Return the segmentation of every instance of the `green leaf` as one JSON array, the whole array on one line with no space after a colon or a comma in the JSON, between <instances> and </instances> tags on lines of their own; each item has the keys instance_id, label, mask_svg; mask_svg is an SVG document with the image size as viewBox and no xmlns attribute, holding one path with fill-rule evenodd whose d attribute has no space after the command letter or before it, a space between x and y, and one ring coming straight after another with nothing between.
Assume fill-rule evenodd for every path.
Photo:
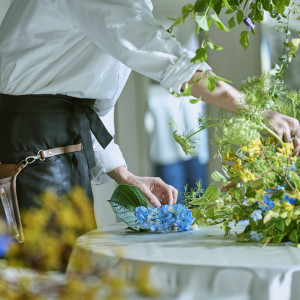
<instances>
[{"instance_id":1,"label":"green leaf","mask_svg":"<svg viewBox=\"0 0 300 300\"><path fill-rule=\"evenodd\" d=\"M291 171L290 173L289 171L289 175L292 180L293 180L296 185L299 185L300 183L300 179L296 172Z\"/></svg>"},{"instance_id":2,"label":"green leaf","mask_svg":"<svg viewBox=\"0 0 300 300\"><path fill-rule=\"evenodd\" d=\"M214 5L213 7L215 12L217 13L215 14L220 14L222 7L223 1L221 0L217 0Z\"/></svg>"},{"instance_id":3,"label":"green leaf","mask_svg":"<svg viewBox=\"0 0 300 300\"><path fill-rule=\"evenodd\" d=\"M262 3L263 9L269 12L273 11L272 10L272 5L270 1L268 0L262 0Z\"/></svg>"},{"instance_id":4,"label":"green leaf","mask_svg":"<svg viewBox=\"0 0 300 300\"><path fill-rule=\"evenodd\" d=\"M212 202L214 201L219 197L221 193L218 187L217 187L213 185L212 185L208 187L205 192L203 196L203 197L208 198L206 199Z\"/></svg>"},{"instance_id":5,"label":"green leaf","mask_svg":"<svg viewBox=\"0 0 300 300\"><path fill-rule=\"evenodd\" d=\"M198 99L191 99L188 101L192 104L195 104L202 100L201 98L196 98Z\"/></svg>"},{"instance_id":6,"label":"green leaf","mask_svg":"<svg viewBox=\"0 0 300 300\"><path fill-rule=\"evenodd\" d=\"M138 223L135 215L134 214L136 207L141 206L148 207L148 204L141 191L136 187L128 185L119 185L114 191L110 200L108 200L114 212L119 220L127 224L131 228L135 230L139 230Z\"/></svg>"},{"instance_id":7,"label":"green leaf","mask_svg":"<svg viewBox=\"0 0 300 300\"><path fill-rule=\"evenodd\" d=\"M199 27L205 31L208 31L209 29L209 27L208 16L204 15L200 16L196 16L195 19L195 20L199 26Z\"/></svg>"},{"instance_id":8,"label":"green leaf","mask_svg":"<svg viewBox=\"0 0 300 300\"><path fill-rule=\"evenodd\" d=\"M207 58L206 47L205 45L204 47L202 47L196 50L196 54L194 58L191 59L191 62L194 63L198 61L202 62L206 61Z\"/></svg>"},{"instance_id":9,"label":"green leaf","mask_svg":"<svg viewBox=\"0 0 300 300\"><path fill-rule=\"evenodd\" d=\"M279 219L275 221L275 227L282 232L284 232L285 228L284 220L283 219Z\"/></svg>"},{"instance_id":10,"label":"green leaf","mask_svg":"<svg viewBox=\"0 0 300 300\"><path fill-rule=\"evenodd\" d=\"M223 2L225 6L228 10L231 10L232 9L231 6L230 6L228 1L227 0L223 0Z\"/></svg>"},{"instance_id":11,"label":"green leaf","mask_svg":"<svg viewBox=\"0 0 300 300\"><path fill-rule=\"evenodd\" d=\"M194 7L195 12L203 12L204 10L206 5L206 1L201 0L197 0L194 6Z\"/></svg>"},{"instance_id":12,"label":"green leaf","mask_svg":"<svg viewBox=\"0 0 300 300\"><path fill-rule=\"evenodd\" d=\"M208 41L207 43L211 49L220 51L221 50L224 48L220 46L215 44L211 41Z\"/></svg>"},{"instance_id":13,"label":"green leaf","mask_svg":"<svg viewBox=\"0 0 300 300\"><path fill-rule=\"evenodd\" d=\"M218 81L231 82L233 81L231 81L226 79L216 75L215 75L212 77Z\"/></svg>"},{"instance_id":14,"label":"green leaf","mask_svg":"<svg viewBox=\"0 0 300 300\"><path fill-rule=\"evenodd\" d=\"M223 31L230 32L230 31L222 22L217 15L218 14L212 14L211 17L214 22L219 29Z\"/></svg>"},{"instance_id":15,"label":"green leaf","mask_svg":"<svg viewBox=\"0 0 300 300\"><path fill-rule=\"evenodd\" d=\"M242 10L238 10L236 17L238 24L242 24L240 23L242 22L244 18L244 14Z\"/></svg>"},{"instance_id":16,"label":"green leaf","mask_svg":"<svg viewBox=\"0 0 300 300\"><path fill-rule=\"evenodd\" d=\"M190 85L187 83L185 83L185 85L184 90L182 95L185 96L190 96L191 94L191 85Z\"/></svg>"},{"instance_id":17,"label":"green leaf","mask_svg":"<svg viewBox=\"0 0 300 300\"><path fill-rule=\"evenodd\" d=\"M229 19L228 24L229 28L231 28L235 27L236 24L235 23L234 17L233 17Z\"/></svg>"},{"instance_id":18,"label":"green leaf","mask_svg":"<svg viewBox=\"0 0 300 300\"><path fill-rule=\"evenodd\" d=\"M249 45L249 36L248 31L242 31L240 35L240 44L243 46L244 50L248 50L247 49Z\"/></svg>"},{"instance_id":19,"label":"green leaf","mask_svg":"<svg viewBox=\"0 0 300 300\"><path fill-rule=\"evenodd\" d=\"M279 13L283 14L285 10L286 6L288 6L290 2L290 0L273 0L274 7Z\"/></svg>"},{"instance_id":20,"label":"green leaf","mask_svg":"<svg viewBox=\"0 0 300 300\"><path fill-rule=\"evenodd\" d=\"M199 197L201 198L197 198L195 199L190 202L189 203L189 204L196 205L200 205L203 201L203 197Z\"/></svg>"},{"instance_id":21,"label":"green leaf","mask_svg":"<svg viewBox=\"0 0 300 300\"><path fill-rule=\"evenodd\" d=\"M298 234L297 229L294 229L288 236L291 241L297 243L298 243Z\"/></svg>"},{"instance_id":22,"label":"green leaf","mask_svg":"<svg viewBox=\"0 0 300 300\"><path fill-rule=\"evenodd\" d=\"M188 4L182 7L182 15L185 15L191 12L191 10L195 7L191 4Z\"/></svg>"},{"instance_id":23,"label":"green leaf","mask_svg":"<svg viewBox=\"0 0 300 300\"><path fill-rule=\"evenodd\" d=\"M221 173L216 170L211 174L211 178L215 181L226 181L226 178Z\"/></svg>"},{"instance_id":24,"label":"green leaf","mask_svg":"<svg viewBox=\"0 0 300 300\"><path fill-rule=\"evenodd\" d=\"M289 54L290 55L295 54L298 49L300 45L300 38L294 38L290 40L287 45L292 48L290 49Z\"/></svg>"},{"instance_id":25,"label":"green leaf","mask_svg":"<svg viewBox=\"0 0 300 300\"><path fill-rule=\"evenodd\" d=\"M207 77L205 81L205 85L207 89L211 92L213 92L216 86L216 80L212 77Z\"/></svg>"}]
</instances>

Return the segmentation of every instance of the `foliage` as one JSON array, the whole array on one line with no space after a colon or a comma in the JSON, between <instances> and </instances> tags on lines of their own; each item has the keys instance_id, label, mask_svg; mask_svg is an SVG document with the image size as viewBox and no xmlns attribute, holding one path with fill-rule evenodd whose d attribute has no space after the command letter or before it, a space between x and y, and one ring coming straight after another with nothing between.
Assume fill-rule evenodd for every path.
<instances>
[{"instance_id":1,"label":"foliage","mask_svg":"<svg viewBox=\"0 0 300 300\"><path fill-rule=\"evenodd\" d=\"M204 192L200 185L190 193L185 194L186 201L194 216L198 225L206 225L221 224L227 235L233 223L237 223L242 220L248 220L249 224L243 233L238 236L240 240L260 240L265 243L271 242L275 243L288 242L300 243L300 160L297 156L293 156L293 146L289 143L283 143L279 137L264 124L264 111L270 108L299 119L300 93L287 90L279 79L274 76L263 75L249 79L243 83L243 91L248 109L234 116L229 116L214 123L216 138L216 143L222 163L223 174L217 171L212 174L212 179L221 184L212 185Z\"/></svg>"},{"instance_id":2,"label":"foliage","mask_svg":"<svg viewBox=\"0 0 300 300\"><path fill-rule=\"evenodd\" d=\"M135 211L137 207L142 206L146 207L148 206L147 202L139 188L133 186L127 185L119 185L114 191L110 200L108 200L112 207L115 213L119 220L127 224L131 229L138 230L140 229L137 219L135 215Z\"/></svg>"},{"instance_id":3,"label":"foliage","mask_svg":"<svg viewBox=\"0 0 300 300\"><path fill-rule=\"evenodd\" d=\"M275 29L279 32L283 32L286 34L285 47L286 51L280 58L282 65L277 65L274 69L274 75L282 76L283 72L294 57L300 43L300 30L297 37L289 38L290 32L288 25L291 14L298 16L297 20L300 20L299 7L296 3L296 0L284 0L282 1L274 0L196 0L194 4L190 3L182 7L180 16L176 18L168 18L174 22L167 32L172 33L173 29L183 23L189 18L195 21L196 25L197 34L204 34L201 45L196 51L196 56L190 61L193 63L207 61L207 53L208 49L219 51L223 49L223 47L214 42L209 35L212 27L214 26L219 30L223 31L225 35L229 33L233 27L243 26L240 33L240 37L239 41L242 47L246 50L250 43L249 33L255 34L255 24L262 22L267 14L279 24ZM206 86L211 92L215 89L216 81L225 80L214 74L206 78ZM182 94L184 96L191 96L191 85L187 83L185 89Z\"/></svg>"}]
</instances>

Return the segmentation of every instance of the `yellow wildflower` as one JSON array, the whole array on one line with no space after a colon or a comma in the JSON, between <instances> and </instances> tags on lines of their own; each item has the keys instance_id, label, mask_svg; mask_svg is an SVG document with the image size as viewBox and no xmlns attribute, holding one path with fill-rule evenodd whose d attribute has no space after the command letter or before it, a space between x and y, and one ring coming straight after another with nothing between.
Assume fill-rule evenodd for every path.
<instances>
[{"instance_id":1,"label":"yellow wildflower","mask_svg":"<svg viewBox=\"0 0 300 300\"><path fill-rule=\"evenodd\" d=\"M291 156L293 151L294 147L291 143L284 143L282 148L277 148L277 151L281 153L285 156L287 157Z\"/></svg>"},{"instance_id":2,"label":"yellow wildflower","mask_svg":"<svg viewBox=\"0 0 300 300\"><path fill-rule=\"evenodd\" d=\"M241 159L237 159L236 163L233 165L233 171L236 171L244 169L243 168L241 161Z\"/></svg>"},{"instance_id":3,"label":"yellow wildflower","mask_svg":"<svg viewBox=\"0 0 300 300\"><path fill-rule=\"evenodd\" d=\"M241 171L240 174L241 179L245 182L252 181L254 181L256 178L256 176L251 172L247 169L245 169Z\"/></svg>"},{"instance_id":4,"label":"yellow wildflower","mask_svg":"<svg viewBox=\"0 0 300 300\"><path fill-rule=\"evenodd\" d=\"M289 203L290 202L285 201L283 203L282 201L282 206L284 210L289 211L293 211L294 209L294 205Z\"/></svg>"},{"instance_id":5,"label":"yellow wildflower","mask_svg":"<svg viewBox=\"0 0 300 300\"><path fill-rule=\"evenodd\" d=\"M231 151L228 151L224 153L222 153L223 157L225 161L236 161L235 154L235 153L231 148Z\"/></svg>"}]
</instances>

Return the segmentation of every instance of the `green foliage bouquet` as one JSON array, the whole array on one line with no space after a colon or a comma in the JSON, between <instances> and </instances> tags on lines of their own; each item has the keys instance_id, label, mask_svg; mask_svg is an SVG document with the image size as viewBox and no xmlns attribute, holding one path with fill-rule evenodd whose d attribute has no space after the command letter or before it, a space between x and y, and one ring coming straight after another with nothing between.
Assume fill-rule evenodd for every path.
<instances>
[{"instance_id":1,"label":"green foliage bouquet","mask_svg":"<svg viewBox=\"0 0 300 300\"><path fill-rule=\"evenodd\" d=\"M252 240L277 243L291 241L298 244L300 237L300 160L297 156L293 156L293 146L289 143L283 143L276 133L269 129L263 122L263 112L270 108L299 119L300 95L297 91L288 91L275 79L268 76L259 76L245 81L243 90L249 109L235 116L228 116L219 120L200 117L199 124L210 124L210 120L215 122L210 125L217 127L215 137L218 148L218 155L222 162L222 174L218 171L213 172L212 179L220 183L219 186L213 184L204 192L200 185L190 193L186 193L185 198L195 218L198 225L212 225L220 223L228 235L232 222L236 223L242 220L248 220L249 224L243 233L239 235L239 240ZM278 84L276 90L280 97L274 97L274 83Z\"/></svg>"},{"instance_id":2,"label":"green foliage bouquet","mask_svg":"<svg viewBox=\"0 0 300 300\"><path fill-rule=\"evenodd\" d=\"M199 116L199 130L180 134L177 129L173 134L175 139L182 147L186 154L192 154L197 142L194 137L199 131L215 126L215 143L218 149L218 156L221 160L222 172L214 171L211 178L220 184L210 186L204 191L199 183L197 187L189 193L185 193L185 201L192 212L198 225L209 225L222 224L225 234L229 234L232 225L242 220L249 222L243 233L238 235L239 240L249 241L251 240L260 241L266 244L270 242L275 243L287 242L300 243L300 161L298 157L293 155L294 150L291 143L283 143L279 136L268 127L268 121L265 116L268 110L276 111L300 120L300 95L297 91L289 90L285 87L282 77L284 72L293 59L300 44L300 31L297 37L290 38L289 20L292 15L296 15L295 20L300 21L298 1L256 0L197 0L194 5L190 4L184 6L180 17L174 19L174 23L169 29L170 33L177 26L189 18L193 19L196 23L198 33L204 33L204 38L191 63L207 61L207 49L222 50L222 46L216 45L209 36L209 32L213 24L221 31L228 32L234 27L239 24L247 27L240 32L240 42L245 51L249 44L249 32L255 33L255 24L263 21L266 14L277 22L276 31L285 33L284 48L279 64L274 65L268 74L250 78L243 83L242 91L245 96L245 105L241 111L234 116L228 114L219 118L212 118L205 116ZM217 80L226 80L214 74L207 77L205 84L210 91L214 90ZM190 95L191 85L186 84L183 96ZM230 16L227 23L221 19L226 15ZM195 103L201 99L194 99L190 102Z\"/></svg>"}]
</instances>

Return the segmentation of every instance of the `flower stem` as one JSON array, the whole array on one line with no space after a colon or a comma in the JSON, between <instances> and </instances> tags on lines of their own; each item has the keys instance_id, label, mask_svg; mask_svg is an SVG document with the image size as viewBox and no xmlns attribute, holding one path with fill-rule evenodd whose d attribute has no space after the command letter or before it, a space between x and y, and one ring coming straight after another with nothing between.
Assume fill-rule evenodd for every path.
<instances>
[{"instance_id":1,"label":"flower stem","mask_svg":"<svg viewBox=\"0 0 300 300\"><path fill-rule=\"evenodd\" d=\"M284 144L280 137L273 131L264 124L262 123L264 122L260 122L260 124L263 128L266 131L271 135L280 143L281 147L285 146L284 145Z\"/></svg>"}]
</instances>

